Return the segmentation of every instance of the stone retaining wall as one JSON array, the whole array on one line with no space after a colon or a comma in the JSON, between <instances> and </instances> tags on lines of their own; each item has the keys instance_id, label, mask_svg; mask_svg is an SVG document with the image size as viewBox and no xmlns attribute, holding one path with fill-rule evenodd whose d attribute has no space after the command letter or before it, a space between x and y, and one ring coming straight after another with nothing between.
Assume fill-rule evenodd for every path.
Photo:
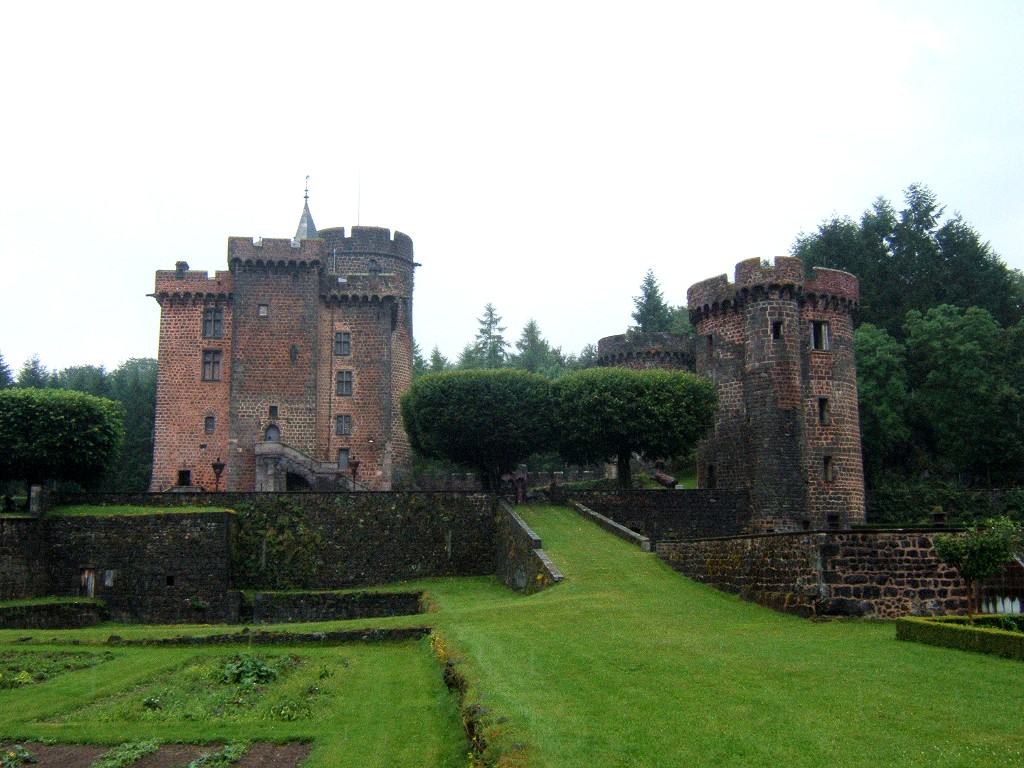
<instances>
[{"instance_id":1,"label":"stone retaining wall","mask_svg":"<svg viewBox=\"0 0 1024 768\"><path fill-rule=\"evenodd\" d=\"M231 586L231 531L234 514L227 512L198 512L193 514L165 513L137 515L57 516L44 519L48 549L47 558L52 594L59 596L91 596L104 600L113 620L152 623L211 623L236 621L238 608L227 592Z\"/></svg>"},{"instance_id":2,"label":"stone retaining wall","mask_svg":"<svg viewBox=\"0 0 1024 768\"><path fill-rule=\"evenodd\" d=\"M48 595L49 585L45 562L45 547L40 521L36 518L0 517L0 600L22 599L41 597Z\"/></svg>"},{"instance_id":3,"label":"stone retaining wall","mask_svg":"<svg viewBox=\"0 0 1024 768\"><path fill-rule=\"evenodd\" d=\"M543 552L541 540L515 512L509 504L503 501L499 505L497 516L496 555L496 576L509 588L530 593L537 592L562 580L563 576Z\"/></svg>"},{"instance_id":4,"label":"stone retaining wall","mask_svg":"<svg viewBox=\"0 0 1024 768\"><path fill-rule=\"evenodd\" d=\"M766 606L804 616L821 615L846 615L882 618L960 613L966 607L966 586L953 570L941 563L933 550L932 531L846 531L773 534L687 541L659 541L656 552L672 568L698 580Z\"/></svg>"},{"instance_id":5,"label":"stone retaining wall","mask_svg":"<svg viewBox=\"0 0 1024 768\"><path fill-rule=\"evenodd\" d=\"M259 592L243 595L239 621L257 624L316 622L372 618L390 616L419 614L421 610L420 602L423 596L421 591L407 592L350 592L346 593L326 592Z\"/></svg>"},{"instance_id":6,"label":"stone retaining wall","mask_svg":"<svg viewBox=\"0 0 1024 768\"><path fill-rule=\"evenodd\" d=\"M557 487L551 491L552 501L565 504L571 499L654 541L660 540L693 539L745 534L752 530L750 495L745 491L709 489L605 491L567 491Z\"/></svg>"}]
</instances>

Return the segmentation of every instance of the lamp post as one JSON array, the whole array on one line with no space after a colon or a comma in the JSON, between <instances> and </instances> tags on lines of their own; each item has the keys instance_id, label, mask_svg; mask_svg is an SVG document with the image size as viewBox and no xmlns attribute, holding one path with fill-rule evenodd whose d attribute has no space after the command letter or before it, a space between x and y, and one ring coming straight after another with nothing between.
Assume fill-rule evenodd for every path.
<instances>
[{"instance_id":1,"label":"lamp post","mask_svg":"<svg viewBox=\"0 0 1024 768\"><path fill-rule=\"evenodd\" d=\"M211 466L215 475L215 492L219 492L219 482L225 467L225 463L218 457L217 460L212 463Z\"/></svg>"},{"instance_id":2,"label":"lamp post","mask_svg":"<svg viewBox=\"0 0 1024 768\"><path fill-rule=\"evenodd\" d=\"M356 487L356 483L358 475L358 470L361 462L353 456L349 460L349 466L352 472L352 490L354 491Z\"/></svg>"}]
</instances>

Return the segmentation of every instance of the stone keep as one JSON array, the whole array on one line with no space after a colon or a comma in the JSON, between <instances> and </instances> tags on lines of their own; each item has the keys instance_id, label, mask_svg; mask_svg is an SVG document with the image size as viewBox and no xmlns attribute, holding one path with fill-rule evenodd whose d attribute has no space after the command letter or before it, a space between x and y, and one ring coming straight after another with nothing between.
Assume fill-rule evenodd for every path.
<instances>
[{"instance_id":1,"label":"stone keep","mask_svg":"<svg viewBox=\"0 0 1024 768\"><path fill-rule=\"evenodd\" d=\"M210 276L178 261L175 270L157 271L154 296L161 310L152 491L191 487L239 491L274 491L352 487L352 465L358 460L358 487L387 491L412 456L398 410L399 397L412 382L412 343L413 244L408 235L374 227L335 228L317 231L306 203L294 239L228 238L228 269ZM224 464L219 481L214 470L215 462Z\"/></svg>"},{"instance_id":2,"label":"stone keep","mask_svg":"<svg viewBox=\"0 0 1024 768\"><path fill-rule=\"evenodd\" d=\"M695 372L714 380L719 394L719 410L712 434L698 446L698 476L700 487L748 488L755 518L761 530L818 530L865 522L865 508L853 335L853 315L859 304L858 278L844 272L816 267L807 279L801 260L779 256L773 266L755 258L738 264L732 284L724 274L693 285L688 292L688 306L697 337L695 348Z\"/></svg>"}]
</instances>

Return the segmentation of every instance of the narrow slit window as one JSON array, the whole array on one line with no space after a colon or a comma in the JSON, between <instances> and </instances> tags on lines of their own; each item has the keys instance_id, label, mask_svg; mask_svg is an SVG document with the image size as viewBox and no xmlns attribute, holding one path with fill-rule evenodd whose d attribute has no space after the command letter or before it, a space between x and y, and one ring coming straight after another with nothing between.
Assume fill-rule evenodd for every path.
<instances>
[{"instance_id":1,"label":"narrow slit window","mask_svg":"<svg viewBox=\"0 0 1024 768\"><path fill-rule=\"evenodd\" d=\"M818 398L818 419L820 425L829 425L831 422L830 403L828 398L821 397L823 398Z\"/></svg>"},{"instance_id":2,"label":"narrow slit window","mask_svg":"<svg viewBox=\"0 0 1024 768\"><path fill-rule=\"evenodd\" d=\"M713 335L706 335L706 351L707 357L709 361L712 359L714 350L714 342Z\"/></svg>"},{"instance_id":3,"label":"narrow slit window","mask_svg":"<svg viewBox=\"0 0 1024 768\"><path fill-rule=\"evenodd\" d=\"M771 324L771 334L773 340L780 340L782 337L782 321L773 321Z\"/></svg>"},{"instance_id":4,"label":"narrow slit window","mask_svg":"<svg viewBox=\"0 0 1024 768\"><path fill-rule=\"evenodd\" d=\"M832 456L823 456L823 477L825 482L833 482L836 478L836 474L835 463Z\"/></svg>"}]
</instances>

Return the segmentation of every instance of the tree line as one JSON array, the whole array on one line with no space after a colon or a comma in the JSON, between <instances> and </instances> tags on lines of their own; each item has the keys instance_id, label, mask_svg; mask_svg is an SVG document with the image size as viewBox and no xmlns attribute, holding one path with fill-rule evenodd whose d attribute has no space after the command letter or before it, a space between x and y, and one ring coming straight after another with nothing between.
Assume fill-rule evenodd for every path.
<instances>
[{"instance_id":1,"label":"tree line","mask_svg":"<svg viewBox=\"0 0 1024 768\"><path fill-rule=\"evenodd\" d=\"M857 220L837 216L823 222L814 233L799 235L791 250L809 268L820 266L850 271L861 280L861 307L856 320L855 342L865 474L868 488L880 489L900 483L946 481L961 487L1010 487L1024 482L1024 274L1009 267L959 214L948 215L927 187L915 184L906 189L904 207L898 211L882 197Z\"/></svg>"},{"instance_id":2,"label":"tree line","mask_svg":"<svg viewBox=\"0 0 1024 768\"><path fill-rule=\"evenodd\" d=\"M115 460L98 466L93 463L85 474L61 472L48 478L57 476L107 492L133 492L147 490L151 475L155 413L157 361L150 358L129 359L110 372L102 366L74 366L56 371L49 371L35 354L27 360L15 376L0 353L0 389L54 390L83 393L115 402L121 407L117 418L123 425L124 435L116 450ZM75 451L74 443L52 447L53 461L64 460L63 454ZM68 408L83 409L81 404L71 405L71 400L59 400Z\"/></svg>"}]
</instances>

